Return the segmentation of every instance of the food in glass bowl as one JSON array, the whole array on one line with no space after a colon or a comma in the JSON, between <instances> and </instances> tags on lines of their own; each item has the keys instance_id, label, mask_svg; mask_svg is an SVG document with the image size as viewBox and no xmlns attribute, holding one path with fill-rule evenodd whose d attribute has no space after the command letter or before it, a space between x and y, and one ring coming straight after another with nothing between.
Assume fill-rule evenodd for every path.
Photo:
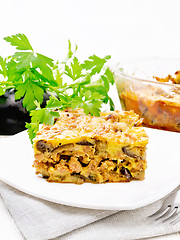
<instances>
[{"instance_id":1,"label":"food in glass bowl","mask_svg":"<svg viewBox=\"0 0 180 240\"><path fill-rule=\"evenodd\" d=\"M121 104L123 110L132 110L145 120L143 122L144 126L171 131L180 132L180 64L180 59L174 59L152 58L150 59L145 59L124 65L122 71L116 71L116 84Z\"/></svg>"}]
</instances>

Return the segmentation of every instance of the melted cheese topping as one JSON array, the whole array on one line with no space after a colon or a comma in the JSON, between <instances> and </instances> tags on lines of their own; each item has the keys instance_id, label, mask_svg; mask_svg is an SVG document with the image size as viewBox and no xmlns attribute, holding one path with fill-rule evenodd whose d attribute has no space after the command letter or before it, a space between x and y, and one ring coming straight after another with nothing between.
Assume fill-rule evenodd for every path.
<instances>
[{"instance_id":1,"label":"melted cheese topping","mask_svg":"<svg viewBox=\"0 0 180 240\"><path fill-rule=\"evenodd\" d=\"M81 109L73 110L60 111L60 117L53 126L43 125L37 136L34 140L34 146L35 160L33 165L36 169L36 174L42 174L48 181L63 182L71 182L79 184L86 182L100 183L105 182L123 182L130 181L133 179L143 180L146 167L146 146L148 142L148 138L146 133L142 126L142 119L139 119L139 116L132 111L126 112L115 111L106 113L101 113L99 117L87 115Z\"/></svg>"},{"instance_id":2,"label":"melted cheese topping","mask_svg":"<svg viewBox=\"0 0 180 240\"><path fill-rule=\"evenodd\" d=\"M148 139L147 135L145 131L141 126L141 119L139 119L139 116L132 111L127 112L125 111L123 112L117 111L105 113L101 113L99 117L87 115L80 109L75 110L60 111L60 117L53 126L43 125L41 129L34 140L34 145L35 153L39 152L36 147L36 144L40 139L52 144L54 149L59 146L72 143L76 143L85 140L91 143L93 139L97 141L103 141L107 142L107 152L112 153L117 152L120 146L128 146L131 148L135 146L144 146L148 143Z\"/></svg>"}]
</instances>

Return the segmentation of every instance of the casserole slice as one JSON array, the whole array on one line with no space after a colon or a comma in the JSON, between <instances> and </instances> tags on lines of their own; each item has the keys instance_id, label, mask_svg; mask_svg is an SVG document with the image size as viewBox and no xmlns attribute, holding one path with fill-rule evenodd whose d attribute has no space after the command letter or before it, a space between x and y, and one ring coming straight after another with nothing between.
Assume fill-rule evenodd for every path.
<instances>
[{"instance_id":1,"label":"casserole slice","mask_svg":"<svg viewBox=\"0 0 180 240\"><path fill-rule=\"evenodd\" d=\"M148 137L142 125L142 119L132 111L113 111L100 113L100 117L91 116L84 113L82 109L71 110L70 108L64 111L60 111L60 116L53 126L43 125L34 140L34 158L35 158L33 166L36 170L36 174L40 174L50 182L72 183L81 184L85 182L97 183L112 182L128 182L134 179L143 180L145 176L145 171L147 167L146 160L146 149L148 142Z\"/></svg>"}]
</instances>

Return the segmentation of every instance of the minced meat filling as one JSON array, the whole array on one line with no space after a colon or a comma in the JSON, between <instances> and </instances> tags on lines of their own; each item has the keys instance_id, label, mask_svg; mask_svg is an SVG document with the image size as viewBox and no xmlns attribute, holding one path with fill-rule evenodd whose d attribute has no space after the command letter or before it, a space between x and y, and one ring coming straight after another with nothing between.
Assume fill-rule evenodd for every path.
<instances>
[{"instance_id":1,"label":"minced meat filling","mask_svg":"<svg viewBox=\"0 0 180 240\"><path fill-rule=\"evenodd\" d=\"M106 151L107 143L100 141L95 141L94 145L91 143L85 141L79 142L76 144L71 144L63 145L53 150L45 143L37 142L37 148L40 144L44 146L38 149L43 153L35 156L36 160L33 164L39 174L40 173L46 177L49 177L48 181L53 181L54 176L56 179L58 175L61 174L60 181L66 180L66 175L69 179L70 176L77 177L81 179L81 182L87 181L96 182L107 182L113 179L113 181L131 181L133 173L133 168L134 164L132 162L136 162L136 169L138 166L138 171L140 172L145 170L145 166L144 161L141 156L137 156L134 152L127 148L122 148L122 152L124 153L124 160L119 160L100 157L98 156L107 156ZM42 161L44 164L45 162L48 164L42 165ZM52 154L49 155L50 150Z\"/></svg>"},{"instance_id":2,"label":"minced meat filling","mask_svg":"<svg viewBox=\"0 0 180 240\"><path fill-rule=\"evenodd\" d=\"M132 111L127 112L119 111L112 111L108 113L100 113L100 117L91 116L84 113L82 109L71 110L70 108L64 111L60 111L60 117L52 126L44 124L34 140L34 158L35 158L33 166L36 170L36 174L40 174L48 180L46 181L59 182L64 182L80 184L87 182L97 183L112 182L128 182L134 179L143 180L147 166L146 165L146 146L148 142L148 137L142 126L142 119Z\"/></svg>"}]
</instances>

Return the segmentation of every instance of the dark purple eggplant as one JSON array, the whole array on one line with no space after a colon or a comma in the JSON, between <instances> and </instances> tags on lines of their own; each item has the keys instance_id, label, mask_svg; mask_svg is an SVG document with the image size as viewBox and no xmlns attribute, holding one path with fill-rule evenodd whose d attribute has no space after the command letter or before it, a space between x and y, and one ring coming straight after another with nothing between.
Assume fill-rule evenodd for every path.
<instances>
[{"instance_id":1,"label":"dark purple eggplant","mask_svg":"<svg viewBox=\"0 0 180 240\"><path fill-rule=\"evenodd\" d=\"M12 135L22 131L26 129L25 127L25 123L31 121L29 114L23 106L22 103L23 99L17 100L15 100L15 91L16 90L12 89L8 91L7 90L5 94L4 95L0 96L0 135ZM45 106L45 103L48 98L47 94L44 95L44 100L42 106L42 107Z\"/></svg>"}]
</instances>

